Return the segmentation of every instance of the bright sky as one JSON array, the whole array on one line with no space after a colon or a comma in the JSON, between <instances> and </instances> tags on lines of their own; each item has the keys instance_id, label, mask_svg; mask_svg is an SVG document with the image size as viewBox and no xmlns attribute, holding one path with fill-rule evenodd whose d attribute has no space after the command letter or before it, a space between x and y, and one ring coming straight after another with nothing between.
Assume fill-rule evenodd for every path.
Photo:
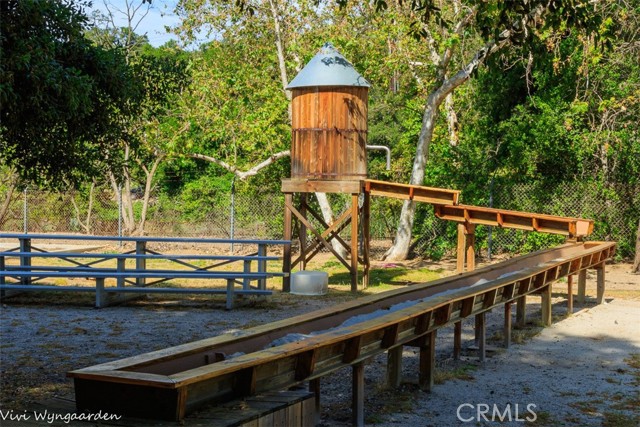
<instances>
[{"instance_id":1,"label":"bright sky","mask_svg":"<svg viewBox=\"0 0 640 427\"><path fill-rule=\"evenodd\" d=\"M165 30L165 26L175 27L179 22L179 18L173 13L177 0L153 0L149 12L140 23L136 30L136 33L142 35L146 34L151 45L156 46L160 46L172 39L177 40L176 35L168 34ZM107 11L107 5L113 14L117 25L126 27L127 23L126 13L128 4L131 10L141 5L142 0L93 0L93 5L92 9L86 11L89 16L92 10L97 10L105 14ZM135 17L134 23L139 21L149 6L145 3L138 11Z\"/></svg>"}]
</instances>

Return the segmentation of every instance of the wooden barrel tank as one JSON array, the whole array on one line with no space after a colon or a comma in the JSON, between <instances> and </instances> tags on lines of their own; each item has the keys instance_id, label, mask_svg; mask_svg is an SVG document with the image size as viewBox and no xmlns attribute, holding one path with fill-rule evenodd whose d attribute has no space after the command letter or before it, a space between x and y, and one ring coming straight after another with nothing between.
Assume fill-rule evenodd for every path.
<instances>
[{"instance_id":1,"label":"wooden barrel tank","mask_svg":"<svg viewBox=\"0 0 640 427\"><path fill-rule=\"evenodd\" d=\"M367 88L357 87L312 87L293 90L292 109L292 121L291 172L292 178L340 180L364 179L367 175L367 158L366 154L367 134L367 116L368 94Z\"/></svg>"},{"instance_id":2,"label":"wooden barrel tank","mask_svg":"<svg viewBox=\"0 0 640 427\"><path fill-rule=\"evenodd\" d=\"M367 163L366 148L367 142L368 92L369 84L357 72L350 63L331 46L327 43L290 84L288 88L292 90L292 122L291 175L292 179L357 180L365 179L367 175Z\"/></svg>"}]
</instances>

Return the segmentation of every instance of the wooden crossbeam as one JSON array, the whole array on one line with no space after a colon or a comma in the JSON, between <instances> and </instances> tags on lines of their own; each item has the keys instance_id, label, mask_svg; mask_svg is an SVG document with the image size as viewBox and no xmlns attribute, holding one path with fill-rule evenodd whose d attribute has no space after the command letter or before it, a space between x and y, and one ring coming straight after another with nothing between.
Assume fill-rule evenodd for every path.
<instances>
[{"instance_id":1,"label":"wooden crossbeam","mask_svg":"<svg viewBox=\"0 0 640 427\"><path fill-rule=\"evenodd\" d=\"M321 250L324 245L323 240L329 242L335 237L347 251L351 248L338 234L351 223L351 210L349 209L345 210L330 226L315 212L307 206L307 210L325 229L320 235L320 239L314 231L318 232L312 226L310 230L314 235L314 240L306 247L306 251L300 255L297 259L292 262L292 268L301 262L307 263L309 261ZM309 223L305 220L305 228L308 228ZM304 217L302 213L299 214Z\"/></svg>"},{"instance_id":2,"label":"wooden crossbeam","mask_svg":"<svg viewBox=\"0 0 640 427\"><path fill-rule=\"evenodd\" d=\"M566 217L508 210L467 205L457 205L451 206L443 204L434 204L435 213L438 218L467 224L494 226L564 235L572 237L584 237L590 235L593 230L594 220Z\"/></svg>"},{"instance_id":3,"label":"wooden crossbeam","mask_svg":"<svg viewBox=\"0 0 640 427\"><path fill-rule=\"evenodd\" d=\"M380 196L429 203L448 205L452 205L457 204L460 192L461 191L446 189L396 183L369 179L364 181L364 186L365 192L375 196Z\"/></svg>"},{"instance_id":4,"label":"wooden crossbeam","mask_svg":"<svg viewBox=\"0 0 640 427\"><path fill-rule=\"evenodd\" d=\"M322 237L322 234L316 230L316 229L292 204L285 200L285 205L288 210L298 218L307 228L309 230L315 235L318 240L322 242L323 246L329 250L346 268L350 270L351 268L350 264L345 261L340 255L324 237Z\"/></svg>"}]
</instances>

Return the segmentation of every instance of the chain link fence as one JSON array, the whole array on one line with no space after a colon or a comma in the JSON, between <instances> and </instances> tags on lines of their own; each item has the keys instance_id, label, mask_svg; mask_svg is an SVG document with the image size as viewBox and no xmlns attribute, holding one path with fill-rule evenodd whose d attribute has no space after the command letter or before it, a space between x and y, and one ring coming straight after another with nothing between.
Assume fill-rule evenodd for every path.
<instances>
[{"instance_id":1,"label":"chain link fence","mask_svg":"<svg viewBox=\"0 0 640 427\"><path fill-rule=\"evenodd\" d=\"M13 192L0 219L0 232L87 234L120 236L143 232L153 236L188 237L279 239L283 237L284 198L282 194L262 194L258 196L232 192L217 194L214 199L185 200L179 196L153 195L149 199L145 222L141 223L144 200L141 194L135 191L128 195L117 192L110 187L100 187L89 190L60 193L28 189ZM619 253L626 257L633 256L636 229L640 212L640 189L620 187L605 191L594 186L581 183L569 183L550 189L521 185L496 190L493 195L494 207L499 208L595 219L595 228L590 240L615 240L619 242ZM412 251L414 255L438 258L454 251L456 243L456 224L436 219L431 206L422 204L417 211ZM476 238L480 254L524 253L562 243L564 237L522 231L479 226ZM402 201L382 198L373 198L371 210L371 253L374 258L379 258L392 245ZM330 197L336 216L350 204L350 196L337 194ZM346 227L340 234L346 241L350 240L350 227ZM315 198L309 197L310 203L316 203Z\"/></svg>"}]
</instances>

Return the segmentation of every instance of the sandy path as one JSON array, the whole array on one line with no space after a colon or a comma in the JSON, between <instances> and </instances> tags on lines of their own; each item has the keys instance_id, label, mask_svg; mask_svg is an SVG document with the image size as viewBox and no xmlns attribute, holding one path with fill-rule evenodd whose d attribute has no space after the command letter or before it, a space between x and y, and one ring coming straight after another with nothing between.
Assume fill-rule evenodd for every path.
<instances>
[{"instance_id":1,"label":"sandy path","mask_svg":"<svg viewBox=\"0 0 640 427\"><path fill-rule=\"evenodd\" d=\"M640 365L633 368L629 365L630 355L635 354L640 362L640 300L614 300L609 303L582 310L571 317L553 324L524 345L517 345L488 359L484 366L472 373L473 380L451 380L436 386L430 395L419 391L411 413L396 413L386 416L382 425L433 426L476 425L529 425L533 423L516 421L516 403L520 420L535 420L535 425L573 425L577 426L596 425L638 425L640 421ZM498 412L492 418L494 403ZM511 410L511 424L508 416L507 407Z\"/></svg>"}]
</instances>

